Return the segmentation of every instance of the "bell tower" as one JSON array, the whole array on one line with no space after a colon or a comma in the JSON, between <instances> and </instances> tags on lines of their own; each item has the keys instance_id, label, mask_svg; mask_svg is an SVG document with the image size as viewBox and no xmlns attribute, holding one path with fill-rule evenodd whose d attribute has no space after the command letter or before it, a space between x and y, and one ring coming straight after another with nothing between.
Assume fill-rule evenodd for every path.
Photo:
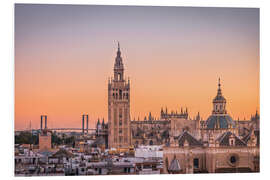
<instances>
[{"instance_id":1,"label":"bell tower","mask_svg":"<svg viewBox=\"0 0 270 180\"><path fill-rule=\"evenodd\" d=\"M118 41L118 47L117 54L115 59L114 68L114 77L109 79L108 88L108 125L109 137L108 135L109 148L129 147L131 142L130 129L130 84L129 79L127 82L124 76L124 68L123 61L121 55L120 46Z\"/></svg>"},{"instance_id":2,"label":"bell tower","mask_svg":"<svg viewBox=\"0 0 270 180\"><path fill-rule=\"evenodd\" d=\"M212 114L227 114L226 107L226 99L223 97L221 89L220 78L218 80L218 89L216 97L213 100L213 109Z\"/></svg>"},{"instance_id":3,"label":"bell tower","mask_svg":"<svg viewBox=\"0 0 270 180\"><path fill-rule=\"evenodd\" d=\"M123 77L124 75L124 69L121 55L120 46L119 42L118 41L118 46L117 55L115 59L114 70L114 80L117 81L124 81Z\"/></svg>"}]
</instances>

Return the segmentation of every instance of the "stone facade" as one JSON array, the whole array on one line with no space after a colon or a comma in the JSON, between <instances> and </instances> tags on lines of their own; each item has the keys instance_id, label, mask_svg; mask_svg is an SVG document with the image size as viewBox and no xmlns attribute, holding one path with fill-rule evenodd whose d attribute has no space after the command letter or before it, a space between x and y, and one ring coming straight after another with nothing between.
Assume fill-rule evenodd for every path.
<instances>
[{"instance_id":1,"label":"stone facade","mask_svg":"<svg viewBox=\"0 0 270 180\"><path fill-rule=\"evenodd\" d=\"M163 147L163 155L164 169L164 173L214 173L237 172L259 172L259 147L255 144L245 143L242 145L237 145L233 144L227 145L223 145L215 140L211 143L195 145L191 140L184 139L184 145L182 146L178 144ZM172 169L171 164L177 159L180 168L176 169Z\"/></svg>"},{"instance_id":2,"label":"stone facade","mask_svg":"<svg viewBox=\"0 0 270 180\"><path fill-rule=\"evenodd\" d=\"M39 135L39 150L43 151L45 150L49 151L47 150L51 150L51 132L46 130L45 128L44 131L43 129Z\"/></svg>"},{"instance_id":3,"label":"stone facade","mask_svg":"<svg viewBox=\"0 0 270 180\"><path fill-rule=\"evenodd\" d=\"M130 118L130 82L125 80L124 75L124 67L121 55L120 47L118 42L118 46L117 57L115 58L114 71L114 77L109 80L108 87L108 131L109 129L108 136L108 142L109 148L118 148L129 147L131 143Z\"/></svg>"},{"instance_id":4,"label":"stone facade","mask_svg":"<svg viewBox=\"0 0 270 180\"><path fill-rule=\"evenodd\" d=\"M195 119L189 119L188 116L187 110L183 113L172 112L171 114L167 113L167 107L165 112L161 109L160 119L152 117L150 112L147 120L146 116L142 121L138 120L140 119L131 121L132 140L132 144L136 146L139 145L160 145L164 144L169 140L169 136L174 136L181 133L185 130L187 130L197 137L200 136L200 121L201 119L199 113Z\"/></svg>"},{"instance_id":5,"label":"stone facade","mask_svg":"<svg viewBox=\"0 0 270 180\"><path fill-rule=\"evenodd\" d=\"M114 78L109 80L108 91L108 134L109 148L117 148L128 147L132 145L136 147L140 145L163 145L163 160L164 164L163 169L163 173L208 173L231 172L259 172L259 168L260 150L259 146L260 122L258 112L247 121L234 120L229 114L226 109L226 100L222 95L220 79L219 78L217 94L213 100L213 109L211 115L204 121L199 114L193 119L189 118L188 111L181 108L180 113L174 111L168 112L167 107L165 110L161 109L160 118L154 118L150 112L147 119L145 115L144 120L130 120L130 83L124 79L124 69L121 56L120 48L118 46L117 56L115 60L114 73Z\"/></svg>"},{"instance_id":6,"label":"stone facade","mask_svg":"<svg viewBox=\"0 0 270 180\"><path fill-rule=\"evenodd\" d=\"M233 120L227 112L226 109L226 100L221 93L220 80L219 80L217 96L213 99L213 109L212 113L207 120L198 122L200 126L199 128L195 127L195 131L200 132L198 136L197 135L186 130L178 135L174 134L171 134L169 143L164 146L163 159L165 163L164 168L164 173L205 173L250 172L259 172L259 161L260 157L259 138L259 116L257 112L249 121L242 122ZM245 129L246 133L238 133Z\"/></svg>"}]
</instances>

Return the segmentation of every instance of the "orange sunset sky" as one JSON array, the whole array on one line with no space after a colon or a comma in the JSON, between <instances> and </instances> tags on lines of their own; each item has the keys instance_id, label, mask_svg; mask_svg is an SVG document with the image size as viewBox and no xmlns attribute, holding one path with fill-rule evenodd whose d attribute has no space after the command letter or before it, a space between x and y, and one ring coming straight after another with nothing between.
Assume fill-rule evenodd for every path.
<instances>
[{"instance_id":1,"label":"orange sunset sky","mask_svg":"<svg viewBox=\"0 0 270 180\"><path fill-rule=\"evenodd\" d=\"M141 121L151 111L152 115L159 117L161 107L167 107L169 111L187 107L192 119L199 111L204 120L212 113L212 100L217 92L218 79L220 76L222 92L227 101L227 111L235 119L249 119L251 114L260 109L259 90L259 9L253 8L202 8L180 7L153 7L69 5L36 5L16 4L15 9L15 129L28 129L31 120L32 128L39 128L40 114L46 114L48 118L48 127L81 127L81 115L85 113L89 114L91 129L99 118L107 120L107 90L108 78L113 75L113 67L117 49L117 40L120 44L126 77L130 77L131 85L131 119L140 117Z\"/></svg>"}]
</instances>

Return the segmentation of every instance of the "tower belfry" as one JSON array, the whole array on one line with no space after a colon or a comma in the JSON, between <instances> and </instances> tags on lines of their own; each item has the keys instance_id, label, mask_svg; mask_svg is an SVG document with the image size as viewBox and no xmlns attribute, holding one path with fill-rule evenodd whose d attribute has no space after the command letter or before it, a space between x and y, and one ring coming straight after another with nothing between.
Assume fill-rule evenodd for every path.
<instances>
[{"instance_id":1,"label":"tower belfry","mask_svg":"<svg viewBox=\"0 0 270 180\"><path fill-rule=\"evenodd\" d=\"M123 61L121 56L120 45L118 41L117 55L115 59L114 68L114 76L112 80L109 80L108 87L108 122L109 138L108 140L109 144L109 148L127 147L130 146L131 141L130 136L130 83L124 79L124 68Z\"/></svg>"},{"instance_id":2,"label":"tower belfry","mask_svg":"<svg viewBox=\"0 0 270 180\"><path fill-rule=\"evenodd\" d=\"M227 113L226 108L226 99L223 97L221 89L220 77L218 80L218 88L216 97L213 100L213 114L225 114Z\"/></svg>"}]
</instances>

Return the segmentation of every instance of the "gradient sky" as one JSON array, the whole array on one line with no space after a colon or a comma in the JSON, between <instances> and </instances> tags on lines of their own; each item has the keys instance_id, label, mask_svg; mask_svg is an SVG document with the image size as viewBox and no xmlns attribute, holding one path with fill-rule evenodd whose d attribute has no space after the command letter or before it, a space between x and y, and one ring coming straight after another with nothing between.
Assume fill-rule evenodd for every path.
<instances>
[{"instance_id":1,"label":"gradient sky","mask_svg":"<svg viewBox=\"0 0 270 180\"><path fill-rule=\"evenodd\" d=\"M33 128L39 128L40 114L48 114L48 127L81 127L81 113L88 113L92 128L96 122L98 117L107 119L107 89L108 77L113 75L113 66L117 48L117 41L120 42L122 55L125 68L125 75L130 77L131 83L131 118L141 119L151 111L153 115L159 116L161 107L166 107L170 110L176 110L180 111L180 107L187 107L192 118L199 112L205 120L211 114L212 106L212 100L217 92L217 79L221 78L223 94L227 100L227 110L233 118L247 119L259 108L259 9L251 8L202 8L180 7L153 7L70 5L35 5L15 4L15 129L21 129L28 128L31 120Z\"/></svg>"}]
</instances>

